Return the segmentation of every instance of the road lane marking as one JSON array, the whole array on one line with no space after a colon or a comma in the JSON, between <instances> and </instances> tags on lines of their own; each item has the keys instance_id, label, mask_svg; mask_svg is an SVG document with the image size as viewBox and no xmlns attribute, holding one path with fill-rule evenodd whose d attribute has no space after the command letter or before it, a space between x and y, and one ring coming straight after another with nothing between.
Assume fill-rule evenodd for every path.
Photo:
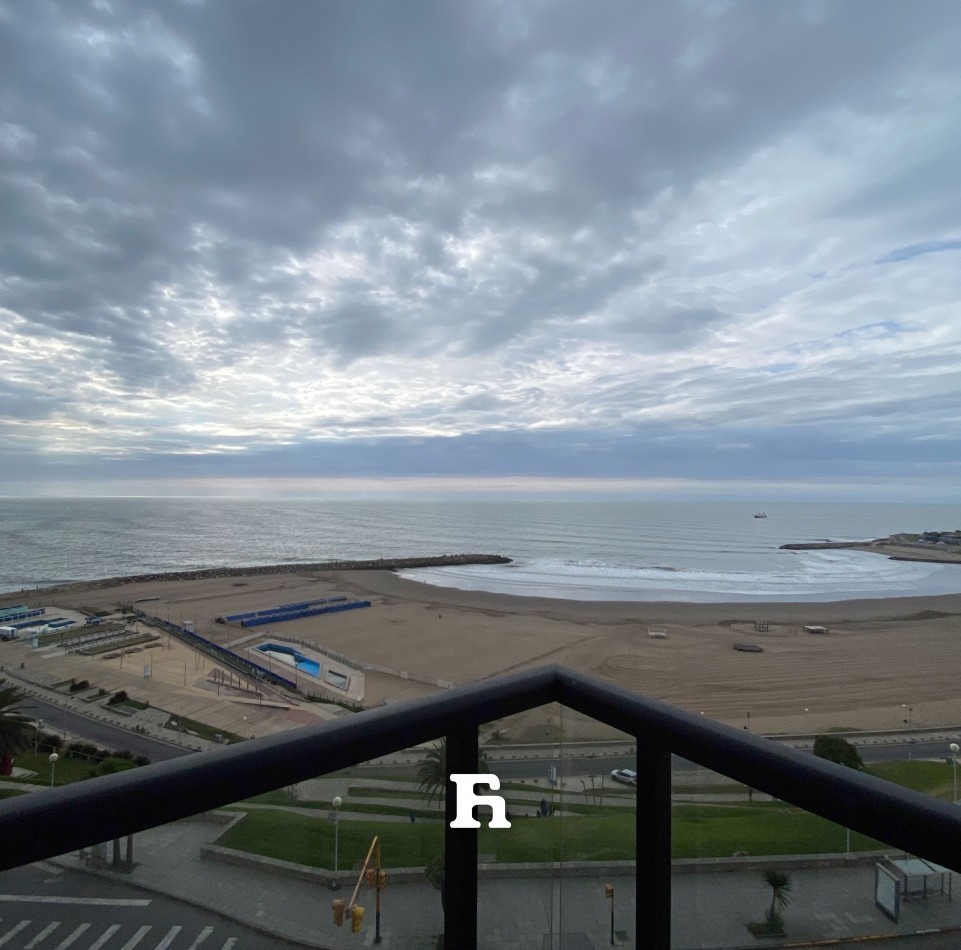
<instances>
[{"instance_id":1,"label":"road lane marking","mask_svg":"<svg viewBox=\"0 0 961 950\"><path fill-rule=\"evenodd\" d=\"M132 950L144 937L152 929L152 925L144 925L134 935L120 950Z\"/></svg>"},{"instance_id":2,"label":"road lane marking","mask_svg":"<svg viewBox=\"0 0 961 950\"><path fill-rule=\"evenodd\" d=\"M8 943L16 935L31 924L32 920L24 920L2 936L0 936L0 946Z\"/></svg>"},{"instance_id":3,"label":"road lane marking","mask_svg":"<svg viewBox=\"0 0 961 950\"><path fill-rule=\"evenodd\" d=\"M182 926L173 926L161 941L155 948L155 950L166 950L170 945L182 929Z\"/></svg>"},{"instance_id":4,"label":"road lane marking","mask_svg":"<svg viewBox=\"0 0 961 950\"><path fill-rule=\"evenodd\" d=\"M25 946L24 950L32 950L40 944L46 937L60 926L60 921L55 921L42 930L38 935Z\"/></svg>"},{"instance_id":5,"label":"road lane marking","mask_svg":"<svg viewBox=\"0 0 961 950\"><path fill-rule=\"evenodd\" d=\"M90 928L91 924L89 923L84 923L79 925L76 929L59 944L53 950L67 950L86 930Z\"/></svg>"},{"instance_id":6,"label":"road lane marking","mask_svg":"<svg viewBox=\"0 0 961 950\"><path fill-rule=\"evenodd\" d=\"M111 925L89 949L90 950L100 950L109 939L120 929L120 925Z\"/></svg>"},{"instance_id":7,"label":"road lane marking","mask_svg":"<svg viewBox=\"0 0 961 950\"><path fill-rule=\"evenodd\" d=\"M228 939L223 945L222 950L231 950L236 944L239 938L234 937Z\"/></svg>"},{"instance_id":8,"label":"road lane marking","mask_svg":"<svg viewBox=\"0 0 961 950\"><path fill-rule=\"evenodd\" d=\"M61 896L33 895L0 894L0 902L11 902L64 904L81 905L127 907L144 907L150 905L152 899L120 899L98 898L85 898Z\"/></svg>"},{"instance_id":9,"label":"road lane marking","mask_svg":"<svg viewBox=\"0 0 961 950\"><path fill-rule=\"evenodd\" d=\"M196 950L210 935L213 931L213 926L206 926L200 933L196 939L187 950Z\"/></svg>"}]
</instances>

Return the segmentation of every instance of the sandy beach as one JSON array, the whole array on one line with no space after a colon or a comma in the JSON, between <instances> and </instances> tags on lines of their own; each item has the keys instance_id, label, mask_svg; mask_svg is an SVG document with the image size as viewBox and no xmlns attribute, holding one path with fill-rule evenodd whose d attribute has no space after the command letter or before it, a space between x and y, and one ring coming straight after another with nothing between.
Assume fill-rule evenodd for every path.
<instances>
[{"instance_id":1,"label":"sandy beach","mask_svg":"<svg viewBox=\"0 0 961 950\"><path fill-rule=\"evenodd\" d=\"M446 589L403 579L389 571L364 570L83 585L30 593L29 600L91 612L129 604L178 623L192 619L197 631L223 645L259 635L289 638L337 651L362 664L376 664L387 672L368 672L365 705L424 694L440 688L418 680L442 679L458 683L549 663L564 665L716 719L771 734L808 732L839 728L881 729L961 725L961 595L797 604L712 604L561 601ZM371 601L370 608L292 621L254 632L216 622L218 616L338 593ZM180 653L153 651L154 677L166 677L185 693L206 688L207 665ZM515 741L543 739L548 735L547 710L518 717L508 725ZM114 661L97 660L97 671L136 690L143 681ZM565 735L572 739L598 734L597 728L565 712ZM261 732L290 727L305 717L288 712L260 725ZM828 635L805 634L803 625L827 626ZM733 647L747 642L761 647L764 652L740 652ZM90 657L72 661L90 671ZM666 637L649 637L651 628L666 631ZM754 621L766 621L767 631L756 630Z\"/></svg>"}]
</instances>

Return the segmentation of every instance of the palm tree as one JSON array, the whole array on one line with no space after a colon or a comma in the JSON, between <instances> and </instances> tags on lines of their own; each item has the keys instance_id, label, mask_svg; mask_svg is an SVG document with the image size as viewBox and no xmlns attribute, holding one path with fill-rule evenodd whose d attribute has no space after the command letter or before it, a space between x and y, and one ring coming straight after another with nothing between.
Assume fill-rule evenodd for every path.
<instances>
[{"instance_id":1,"label":"palm tree","mask_svg":"<svg viewBox=\"0 0 961 950\"><path fill-rule=\"evenodd\" d=\"M766 884L772 888L772 902L767 915L769 920L775 919L789 905L792 885L790 876L785 872L773 869L769 869L761 872Z\"/></svg>"},{"instance_id":2,"label":"palm tree","mask_svg":"<svg viewBox=\"0 0 961 950\"><path fill-rule=\"evenodd\" d=\"M432 804L435 799L440 803L444 800L448 776L446 764L446 738L441 738L431 749L427 750L424 758L418 763L417 776L417 782L420 789L426 793L428 804ZM488 771L483 752L479 752L477 771L479 773Z\"/></svg>"},{"instance_id":3,"label":"palm tree","mask_svg":"<svg viewBox=\"0 0 961 950\"><path fill-rule=\"evenodd\" d=\"M424 758L418 763L417 776L418 785L427 795L428 806L436 798L438 802L443 801L446 788L447 777L446 764L446 739L441 739L436 745L427 751Z\"/></svg>"},{"instance_id":4,"label":"palm tree","mask_svg":"<svg viewBox=\"0 0 961 950\"><path fill-rule=\"evenodd\" d=\"M0 679L0 774L10 775L13 755L26 750L32 746L34 732L31 718L23 714L22 710L26 708L21 704L26 695L16 687L6 685L6 680Z\"/></svg>"}]
</instances>

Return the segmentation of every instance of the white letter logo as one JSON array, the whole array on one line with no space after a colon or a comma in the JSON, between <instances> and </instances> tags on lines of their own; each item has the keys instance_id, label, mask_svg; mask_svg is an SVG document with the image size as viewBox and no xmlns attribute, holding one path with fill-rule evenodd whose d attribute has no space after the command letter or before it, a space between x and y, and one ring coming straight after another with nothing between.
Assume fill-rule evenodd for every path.
<instances>
[{"instance_id":1,"label":"white letter logo","mask_svg":"<svg viewBox=\"0 0 961 950\"><path fill-rule=\"evenodd\" d=\"M506 817L506 807L504 799L498 795L477 795L472 787L476 784L486 785L493 790L500 789L500 782L497 776L489 774L451 774L449 779L457 785L457 799L456 818L450 822L450 828L479 828L481 823L472 817L472 808L477 805L488 805L492 811L492 817L489 824L490 828L510 828L511 824Z\"/></svg>"}]
</instances>

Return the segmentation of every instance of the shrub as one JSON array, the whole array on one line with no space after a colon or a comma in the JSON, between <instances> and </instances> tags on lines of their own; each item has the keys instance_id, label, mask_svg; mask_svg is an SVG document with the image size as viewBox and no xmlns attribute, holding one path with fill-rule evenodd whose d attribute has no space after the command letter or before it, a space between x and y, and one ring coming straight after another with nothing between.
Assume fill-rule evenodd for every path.
<instances>
[{"instance_id":1,"label":"shrub","mask_svg":"<svg viewBox=\"0 0 961 950\"><path fill-rule=\"evenodd\" d=\"M110 706L117 705L126 702L128 698L126 691L122 690L118 690L108 701L107 705Z\"/></svg>"},{"instance_id":2,"label":"shrub","mask_svg":"<svg viewBox=\"0 0 961 950\"><path fill-rule=\"evenodd\" d=\"M864 763L855 746L843 738L836 736L821 735L816 737L813 748L813 753L817 756L860 771L864 770Z\"/></svg>"}]
</instances>

